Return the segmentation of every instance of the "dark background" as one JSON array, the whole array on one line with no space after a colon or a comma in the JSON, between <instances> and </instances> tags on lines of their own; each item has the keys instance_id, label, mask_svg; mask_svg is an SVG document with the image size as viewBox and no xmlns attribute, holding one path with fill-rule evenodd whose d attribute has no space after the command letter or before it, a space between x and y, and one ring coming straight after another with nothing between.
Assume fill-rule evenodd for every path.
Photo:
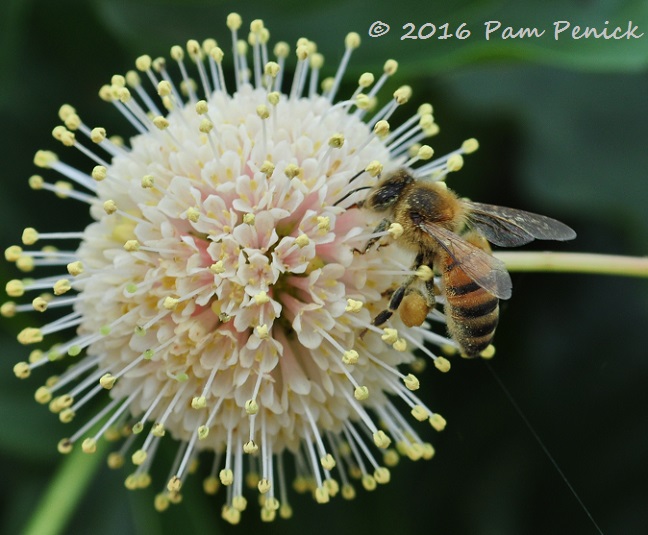
<instances>
[{"instance_id":1,"label":"dark background","mask_svg":"<svg viewBox=\"0 0 648 535\"><path fill-rule=\"evenodd\" d=\"M265 19L274 42L306 36L316 41L327 60L325 72L333 74L346 32L356 30L364 39L347 72L348 92L365 69L378 73L385 59L393 57L401 63L393 87L404 82L413 87L415 103L432 101L442 132L432 143L438 155L453 149L468 137L477 137L482 147L450 181L451 187L475 199L544 213L563 220L578 231L578 240L554 249L644 256L648 248L648 147L648 35L636 40L552 39L552 21L563 19L582 26L627 26L629 20L648 33L648 3L641 1L497 2L429 2L424 11L412 0L376 0L369 6L356 0L310 3L287 0L270 2L140 1L132 2L10 1L0 6L0 164L0 246L18 243L23 227L79 231L89 219L82 206L28 189L26 179L37 170L31 162L37 148L60 149L50 135L60 103L71 102L89 122L128 136L131 130L96 93L115 72L124 73L139 54L167 55L170 45L213 36L224 44L230 41L224 18L233 9L244 15L244 29L253 17ZM203 496L198 477L188 480L185 502L160 516L152 509L152 497L167 475L163 468L151 492L128 493L121 484L127 471L98 470L64 533L84 534L233 533L242 529L288 533L439 533L464 535L598 533L483 363L456 361L446 376L431 369L421 376L422 396L449 421L442 435L430 434L438 454L432 461L402 462L392 473L392 482L372 493L361 492L352 503L339 498L322 507L307 497L293 496L294 519L261 526L256 505L251 503L239 528L232 528L219 519L223 496ZM648 414L646 330L648 326L648 286L645 279L568 274L514 274L515 297L504 305L497 340L497 355L491 364L601 528L607 534L645 533L648 522ZM0 323L0 458L3 480L0 490L0 531L18 534L35 510L63 460L56 451L56 442L70 431L32 398L43 377L18 382L10 370L27 355L14 339L18 331L35 320L25 315ZM473 33L467 40L400 40L403 24L429 22L455 28L464 21ZM504 26L546 28L543 38L521 40L483 39L483 22L499 19ZM375 19L391 24L391 33L371 40L366 31ZM12 265L0 264L2 281L19 276Z\"/></svg>"}]
</instances>

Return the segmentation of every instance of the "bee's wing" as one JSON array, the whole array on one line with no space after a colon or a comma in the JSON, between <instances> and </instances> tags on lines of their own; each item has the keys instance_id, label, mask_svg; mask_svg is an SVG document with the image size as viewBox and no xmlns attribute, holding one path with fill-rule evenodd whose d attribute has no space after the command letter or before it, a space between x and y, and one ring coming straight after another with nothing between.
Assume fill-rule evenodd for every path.
<instances>
[{"instance_id":1,"label":"bee's wing","mask_svg":"<svg viewBox=\"0 0 648 535\"><path fill-rule=\"evenodd\" d=\"M438 241L441 246L457 265L454 269L460 269L472 280L487 291L500 299L510 299L512 292L512 283L504 263L487 252L468 242L453 232L435 224L425 224L420 227L427 233Z\"/></svg>"},{"instance_id":2,"label":"bee's wing","mask_svg":"<svg viewBox=\"0 0 648 535\"><path fill-rule=\"evenodd\" d=\"M469 219L483 234L488 241L498 246L511 247L520 246L536 239L566 241L576 237L575 231L568 226L554 219L522 210L474 202L464 201L469 211Z\"/></svg>"}]
</instances>

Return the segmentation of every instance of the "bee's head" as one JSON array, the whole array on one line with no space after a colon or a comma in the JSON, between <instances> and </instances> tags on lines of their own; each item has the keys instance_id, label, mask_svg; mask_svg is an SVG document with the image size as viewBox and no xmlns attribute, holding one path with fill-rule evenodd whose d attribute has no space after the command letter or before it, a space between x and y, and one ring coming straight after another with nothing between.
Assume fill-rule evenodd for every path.
<instances>
[{"instance_id":1,"label":"bee's head","mask_svg":"<svg viewBox=\"0 0 648 535\"><path fill-rule=\"evenodd\" d=\"M405 169L401 169L388 176L377 184L368 195L365 200L358 203L360 207L365 206L370 209L379 212L383 212L389 210L394 206L401 196L405 188L416 180Z\"/></svg>"}]
</instances>

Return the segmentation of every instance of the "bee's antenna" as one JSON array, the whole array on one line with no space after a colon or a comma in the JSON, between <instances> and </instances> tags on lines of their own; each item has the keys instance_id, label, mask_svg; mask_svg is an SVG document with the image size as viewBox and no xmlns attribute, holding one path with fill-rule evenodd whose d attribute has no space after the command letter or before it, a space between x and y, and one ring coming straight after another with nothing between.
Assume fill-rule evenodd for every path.
<instances>
[{"instance_id":1,"label":"bee's antenna","mask_svg":"<svg viewBox=\"0 0 648 535\"><path fill-rule=\"evenodd\" d=\"M338 204L346 199L355 193L359 191L367 189L370 189L374 186L364 186L357 188L350 191L335 202L333 206L339 205Z\"/></svg>"},{"instance_id":2,"label":"bee's antenna","mask_svg":"<svg viewBox=\"0 0 648 535\"><path fill-rule=\"evenodd\" d=\"M349 183L349 184L359 177L361 175L367 170L364 169L360 171L352 177L350 178Z\"/></svg>"}]
</instances>

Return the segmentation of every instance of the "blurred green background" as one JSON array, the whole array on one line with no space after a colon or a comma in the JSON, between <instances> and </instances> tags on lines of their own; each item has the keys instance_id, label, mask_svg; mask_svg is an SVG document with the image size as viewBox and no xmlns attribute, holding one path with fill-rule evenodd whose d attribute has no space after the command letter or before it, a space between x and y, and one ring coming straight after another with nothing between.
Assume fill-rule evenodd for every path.
<instances>
[{"instance_id":1,"label":"blurred green background","mask_svg":"<svg viewBox=\"0 0 648 535\"><path fill-rule=\"evenodd\" d=\"M356 0L300 1L137 1L5 0L0 8L0 95L1 153L0 238L2 249L19 241L22 228L80 230L88 219L83 207L29 190L25 180L36 171L31 161L37 148L59 149L50 135L60 103L71 102L89 123L106 125L109 132L129 135L130 129L96 93L114 72L125 73L139 54L167 55L171 45L212 36L227 44L226 14L236 9L248 24L253 18L264 18L274 40L294 41L303 34L319 44L331 75L341 55L344 34L355 29L364 41L352 60L347 79L349 92L363 70L377 72L390 56L401 62L395 84L411 84L416 102L431 101L442 132L432 143L438 155L456 147L467 137L478 137L481 147L449 185L474 199L546 213L576 228L579 239L554 249L646 256L648 249L648 36L627 40L553 38L553 21L566 20L573 25L627 27L630 20L648 33L648 2L615 0L531 2L461 0L453 3L375 0L370 5ZM99 469L64 533L83 534L233 533L238 529L287 533L438 533L463 535L597 533L590 521L482 362L455 361L449 375L429 370L421 376L422 396L450 422L442 435L429 435L438 452L434 461L401 462L388 485L348 503L339 498L322 507L307 497L293 497L294 518L263 527L252 504L237 529L220 521L221 495L213 499L202 494L198 477L189 481L184 503L159 516L152 508L152 497L168 474L163 467L151 492L130 493L122 487L126 471ZM643 279L565 274L516 274L514 299L504 304L493 367L606 534L645 533L648 525L648 359L648 283ZM18 331L35 320L25 315L0 323L0 451L3 479L0 489L0 532L20 533L62 462L55 444L70 431L32 398L40 379L17 381L10 370L27 355L14 339ZM451 33L463 21L473 34L466 39L399 40L405 23L449 23ZM504 26L547 29L542 39L484 39L484 21L499 20ZM379 38L368 38L367 30L376 19L390 24L391 32ZM1 263L2 281L18 276L13 266Z\"/></svg>"}]
</instances>

